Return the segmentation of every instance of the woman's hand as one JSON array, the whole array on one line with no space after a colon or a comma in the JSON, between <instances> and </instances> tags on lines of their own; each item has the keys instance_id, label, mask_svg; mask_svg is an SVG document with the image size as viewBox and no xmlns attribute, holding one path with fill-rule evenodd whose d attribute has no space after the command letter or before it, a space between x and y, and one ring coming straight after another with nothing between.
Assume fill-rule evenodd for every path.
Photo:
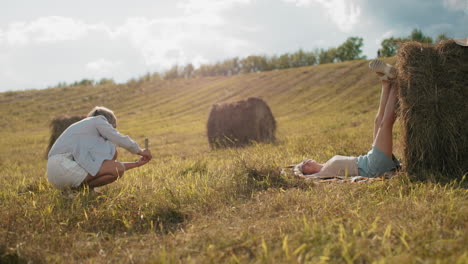
<instances>
[{"instance_id":1,"label":"woman's hand","mask_svg":"<svg viewBox=\"0 0 468 264\"><path fill-rule=\"evenodd\" d=\"M148 159L148 161L152 159L152 155L150 150L148 149L144 149L139 152L137 154Z\"/></svg>"},{"instance_id":2,"label":"woman's hand","mask_svg":"<svg viewBox=\"0 0 468 264\"><path fill-rule=\"evenodd\" d=\"M142 156L135 162L138 167L141 166L142 166L149 162L151 160L144 156Z\"/></svg>"}]
</instances>

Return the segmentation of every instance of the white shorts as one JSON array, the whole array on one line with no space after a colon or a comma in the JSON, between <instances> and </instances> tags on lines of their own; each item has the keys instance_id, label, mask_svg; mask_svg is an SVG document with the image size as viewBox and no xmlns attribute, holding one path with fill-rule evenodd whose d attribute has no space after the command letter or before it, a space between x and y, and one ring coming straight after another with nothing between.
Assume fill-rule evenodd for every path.
<instances>
[{"instance_id":1,"label":"white shorts","mask_svg":"<svg viewBox=\"0 0 468 264\"><path fill-rule=\"evenodd\" d=\"M73 158L73 157L69 152L64 154L60 154L54 155L48 158L47 169L47 173L49 182L57 188L60 189L72 188L77 187L81 184L88 174Z\"/></svg>"}]
</instances>

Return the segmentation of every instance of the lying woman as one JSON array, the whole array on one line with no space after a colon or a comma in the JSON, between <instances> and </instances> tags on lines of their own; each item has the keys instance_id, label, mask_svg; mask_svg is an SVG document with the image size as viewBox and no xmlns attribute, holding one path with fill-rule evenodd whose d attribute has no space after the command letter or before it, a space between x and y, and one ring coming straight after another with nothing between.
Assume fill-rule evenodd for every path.
<instances>
[{"instance_id":1,"label":"lying woman","mask_svg":"<svg viewBox=\"0 0 468 264\"><path fill-rule=\"evenodd\" d=\"M353 176L376 177L395 170L399 165L399 161L392 155L392 132L394 123L396 118L395 113L396 94L397 90L396 84L394 80L396 76L396 69L392 66L380 60L374 60L369 63L369 68L376 72L380 79L382 84L382 88L379 108L375 119L372 149L365 155L357 157L341 156L338 155L333 157L324 164L317 163L315 160L307 159L295 166L295 174L301 177L306 178L317 176Z\"/></svg>"},{"instance_id":2,"label":"lying woman","mask_svg":"<svg viewBox=\"0 0 468 264\"><path fill-rule=\"evenodd\" d=\"M95 107L88 115L88 117L78 122L73 124L65 130L55 142L48 154L47 173L49 182L59 189L65 189L69 188L74 189L83 186L87 186L91 189L111 183L124 175L124 171L144 165L152 159L151 152L147 149L140 149L137 143L127 136L122 135L116 130L117 124L117 119L112 111L104 107ZM115 144L131 152L141 156L138 161L122 163L117 161L117 152Z\"/></svg>"}]
</instances>

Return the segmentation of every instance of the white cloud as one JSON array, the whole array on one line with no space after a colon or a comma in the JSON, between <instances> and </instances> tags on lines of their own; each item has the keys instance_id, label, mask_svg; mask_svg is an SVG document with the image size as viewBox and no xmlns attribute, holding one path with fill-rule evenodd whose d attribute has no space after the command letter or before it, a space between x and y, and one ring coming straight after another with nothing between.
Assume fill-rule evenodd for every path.
<instances>
[{"instance_id":1,"label":"white cloud","mask_svg":"<svg viewBox=\"0 0 468 264\"><path fill-rule=\"evenodd\" d=\"M360 0L186 0L148 1L143 5L136 5L126 1L117 1L111 12L105 12L106 4L98 4L90 0L84 0L71 9L69 4L50 0L40 2L32 1L28 12L24 13L24 9L18 1L11 1L12 11L0 18L0 89L38 88L63 81L70 82L85 78L104 77L124 81L147 72L164 71L175 64L183 65L190 62L196 66L234 57L242 57L254 54L280 54L302 48L306 50L337 46L351 34L365 37L364 53L369 57L375 54L381 40L390 36L407 36L415 26L421 26L425 34L435 34L445 32L454 37L465 37L467 16L463 12L468 0L445 0L437 1L417 0L378 1ZM52 12L60 16L45 16Z\"/></svg>"},{"instance_id":2,"label":"white cloud","mask_svg":"<svg viewBox=\"0 0 468 264\"><path fill-rule=\"evenodd\" d=\"M139 50L144 58L146 65L151 67L155 66L159 69L167 69L175 64L183 65L191 62L195 65L209 61L209 52L202 53L198 52L194 53L194 46L199 47L208 51L212 49L222 50L223 57L235 56L243 48L250 44L246 41L232 37L225 27L226 23L221 14L222 11L232 7L236 4L241 4L249 3L251 0L227 0L215 2L211 2L206 0L191 0L179 7L184 9L184 16L168 19L151 19L140 17L128 18L124 24L116 28L111 34L113 38L128 38L134 47ZM212 47L214 43L222 43L216 47Z\"/></svg>"},{"instance_id":3,"label":"white cloud","mask_svg":"<svg viewBox=\"0 0 468 264\"><path fill-rule=\"evenodd\" d=\"M217 12L232 8L236 5L241 4L250 4L253 0L215 0L217 1L209 0L188 0L187 2L179 4L179 7L184 9L186 13L205 12Z\"/></svg>"},{"instance_id":4,"label":"white cloud","mask_svg":"<svg viewBox=\"0 0 468 264\"><path fill-rule=\"evenodd\" d=\"M153 20L145 18L129 18L123 25L116 28L111 35L114 38L121 38L128 39L132 44L142 55L147 65L158 65L163 68L169 67L176 62L185 63L187 59L184 55L181 44L189 38L193 31L193 26L184 21L179 19L161 20Z\"/></svg>"},{"instance_id":5,"label":"white cloud","mask_svg":"<svg viewBox=\"0 0 468 264\"><path fill-rule=\"evenodd\" d=\"M13 45L17 45L26 44L30 41L26 33L25 35L24 29L26 25L26 23L22 22L17 22L10 24L8 29L5 33L5 38L7 43Z\"/></svg>"},{"instance_id":6,"label":"white cloud","mask_svg":"<svg viewBox=\"0 0 468 264\"><path fill-rule=\"evenodd\" d=\"M198 67L203 64L206 64L210 62L207 59L200 55L196 55L192 60L192 62L190 62L194 65L193 66L197 68Z\"/></svg>"},{"instance_id":7,"label":"white cloud","mask_svg":"<svg viewBox=\"0 0 468 264\"><path fill-rule=\"evenodd\" d=\"M389 38L393 36L395 36L396 32L395 30L390 30L386 32L380 36L382 37L376 39L375 44L380 45L383 40L387 38Z\"/></svg>"},{"instance_id":8,"label":"white cloud","mask_svg":"<svg viewBox=\"0 0 468 264\"><path fill-rule=\"evenodd\" d=\"M122 64L121 62L116 62L104 59L103 60L102 58L95 61L90 62L86 64L86 70L96 76L98 76L102 77L110 75L118 69Z\"/></svg>"},{"instance_id":9,"label":"white cloud","mask_svg":"<svg viewBox=\"0 0 468 264\"><path fill-rule=\"evenodd\" d=\"M251 0L224 0L210 3L206 0L189 0L186 4L179 7L184 9L184 15L179 17L155 19L151 19L143 17L135 17L127 18L123 24L112 27L102 24L90 24L74 18L53 16L40 18L30 22L16 22L9 25L4 33L0 32L0 45L3 38L10 46L19 45L31 45L43 43L54 43L64 41L84 41L93 33L97 33L112 42L117 41L127 41L140 53L145 64L150 68L158 70L164 70L175 64L185 64L195 59L199 63L209 61L206 53L195 53L191 46L208 47L216 42L223 43L222 47L215 47L222 50L225 56L235 55L237 51L246 46L247 42L230 36L230 32L225 30L226 23L221 12L238 4L248 4ZM90 64L91 69L94 64Z\"/></svg>"},{"instance_id":10,"label":"white cloud","mask_svg":"<svg viewBox=\"0 0 468 264\"><path fill-rule=\"evenodd\" d=\"M308 6L314 1L316 0L282 0L287 3L292 3L297 5L298 6Z\"/></svg>"},{"instance_id":11,"label":"white cloud","mask_svg":"<svg viewBox=\"0 0 468 264\"><path fill-rule=\"evenodd\" d=\"M466 0L443 0L444 6L449 9L454 10L462 10L466 12L464 13L468 12L468 1Z\"/></svg>"},{"instance_id":12,"label":"white cloud","mask_svg":"<svg viewBox=\"0 0 468 264\"><path fill-rule=\"evenodd\" d=\"M340 30L344 32L348 32L352 30L354 26L358 23L361 13L361 9L359 5L356 0L282 0L288 3L292 3L298 6L309 6L315 3L322 5L325 9L328 15L333 22L337 25Z\"/></svg>"},{"instance_id":13,"label":"white cloud","mask_svg":"<svg viewBox=\"0 0 468 264\"><path fill-rule=\"evenodd\" d=\"M25 45L31 43L52 43L61 41L76 40L86 35L89 30L105 30L104 25L88 25L81 21L66 17L54 16L42 17L29 23L23 22L15 22L10 24L4 34L7 43L11 45Z\"/></svg>"}]
</instances>

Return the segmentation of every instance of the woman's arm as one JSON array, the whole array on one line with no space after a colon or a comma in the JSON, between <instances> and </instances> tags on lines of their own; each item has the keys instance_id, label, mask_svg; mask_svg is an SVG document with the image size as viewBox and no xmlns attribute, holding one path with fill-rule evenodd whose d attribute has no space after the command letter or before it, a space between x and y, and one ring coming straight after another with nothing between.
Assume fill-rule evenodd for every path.
<instances>
[{"instance_id":1,"label":"woman's arm","mask_svg":"<svg viewBox=\"0 0 468 264\"><path fill-rule=\"evenodd\" d=\"M128 136L125 136L121 134L109 123L105 117L101 116L97 116L97 118L95 118L95 122L96 128L101 136L106 139L119 146L129 151L134 154L139 154L143 153L143 150L139 148L138 144Z\"/></svg>"},{"instance_id":2,"label":"woman's arm","mask_svg":"<svg viewBox=\"0 0 468 264\"><path fill-rule=\"evenodd\" d=\"M125 167L125 171L131 169L142 166L143 165L149 162L150 159L144 156L143 155L140 159L134 162L121 162L124 167Z\"/></svg>"}]
</instances>

